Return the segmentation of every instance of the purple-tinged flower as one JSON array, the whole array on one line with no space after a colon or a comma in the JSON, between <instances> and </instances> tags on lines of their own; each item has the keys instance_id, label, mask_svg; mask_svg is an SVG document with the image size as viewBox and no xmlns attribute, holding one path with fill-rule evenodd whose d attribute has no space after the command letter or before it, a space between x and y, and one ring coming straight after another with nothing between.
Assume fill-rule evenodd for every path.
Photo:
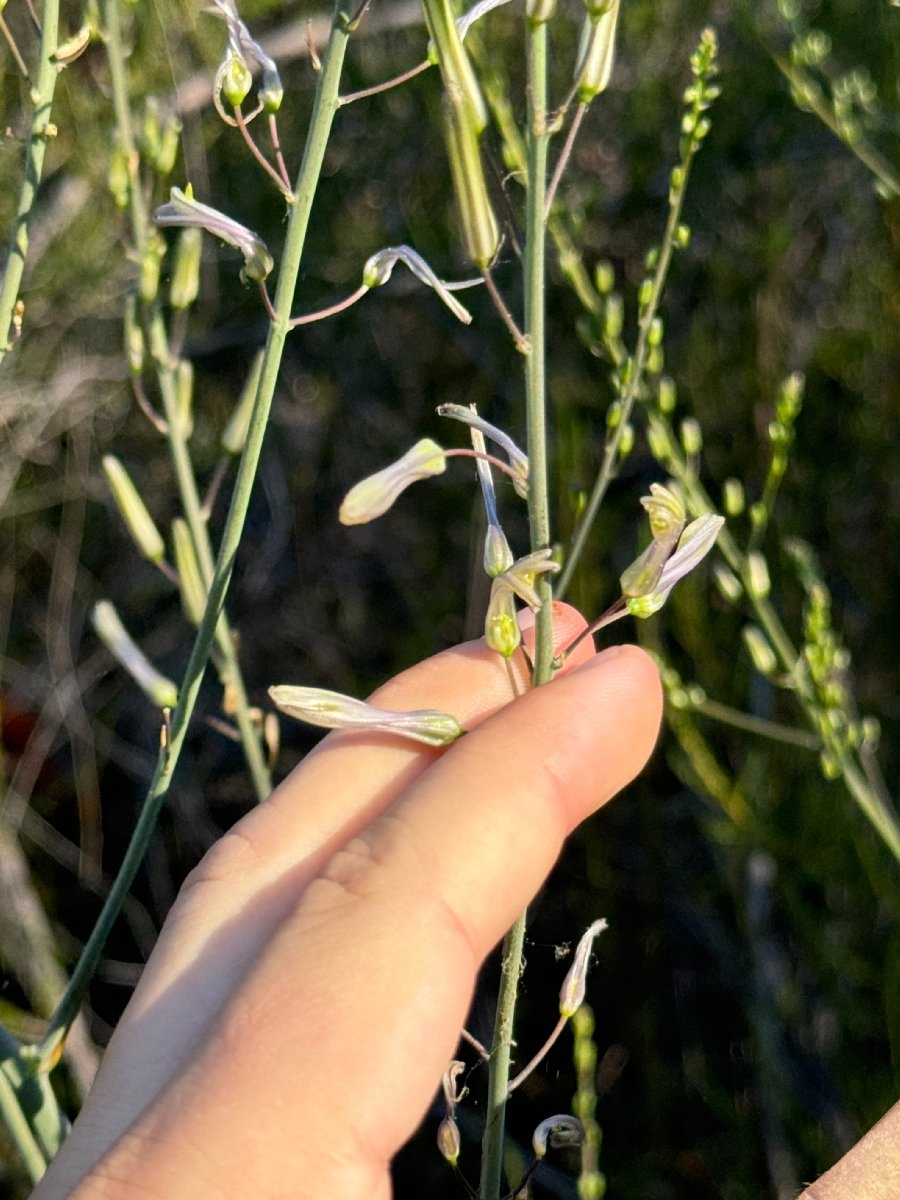
<instances>
[{"instance_id":1,"label":"purple-tinged flower","mask_svg":"<svg viewBox=\"0 0 900 1200\"><path fill-rule=\"evenodd\" d=\"M274 261L263 240L244 226L213 208L194 199L189 185L187 191L172 186L169 202L156 209L153 218L156 225L164 227L198 227L239 250L245 259L241 276L261 284L273 269Z\"/></svg>"},{"instance_id":2,"label":"purple-tinged flower","mask_svg":"<svg viewBox=\"0 0 900 1200\"><path fill-rule=\"evenodd\" d=\"M583 1124L575 1117L568 1114L559 1114L545 1119L536 1128L533 1135L532 1144L535 1155L539 1160L545 1157L548 1147L555 1148L578 1146L582 1144L585 1134Z\"/></svg>"},{"instance_id":3,"label":"purple-tinged flower","mask_svg":"<svg viewBox=\"0 0 900 1200\"><path fill-rule=\"evenodd\" d=\"M277 67L273 59L263 51L259 44L253 39L246 25L239 15L233 0L213 0L206 11L221 18L227 26L228 48L219 71L220 75L230 59L236 60L253 74L261 74L261 84L257 92L261 108L270 113L276 112L280 106L283 98L283 88ZM217 74L217 86L221 82Z\"/></svg>"},{"instance_id":4,"label":"purple-tinged flower","mask_svg":"<svg viewBox=\"0 0 900 1200\"><path fill-rule=\"evenodd\" d=\"M450 403L440 405L437 410L438 414L461 422L480 431L483 435L500 446L506 454L513 473L513 485L520 498L527 499L527 487L529 471L528 457L506 433L481 417L473 409Z\"/></svg>"},{"instance_id":5,"label":"purple-tinged flower","mask_svg":"<svg viewBox=\"0 0 900 1200\"><path fill-rule=\"evenodd\" d=\"M339 520L344 526L367 523L381 515L389 509L404 490L416 481L443 473L446 468L445 452L433 439L423 439L418 442L398 460L356 484L346 495L339 510Z\"/></svg>"},{"instance_id":6,"label":"purple-tinged flower","mask_svg":"<svg viewBox=\"0 0 900 1200\"><path fill-rule=\"evenodd\" d=\"M366 702L325 689L288 685L277 685L269 688L269 695L279 709L295 719L323 728L389 733L435 747L448 746L464 732L458 721L451 715L435 710L422 710L399 712L381 709Z\"/></svg>"},{"instance_id":7,"label":"purple-tinged flower","mask_svg":"<svg viewBox=\"0 0 900 1200\"><path fill-rule=\"evenodd\" d=\"M619 578L624 597L639 597L653 592L659 581L666 562L674 551L685 524L686 514L683 504L674 492L659 484L650 484L650 495L641 498L641 503L648 514L652 537L651 543Z\"/></svg>"},{"instance_id":8,"label":"purple-tinged flower","mask_svg":"<svg viewBox=\"0 0 900 1200\"><path fill-rule=\"evenodd\" d=\"M706 512L687 526L682 533L675 551L665 564L653 591L642 596L626 597L626 610L634 616L644 618L656 613L664 604L673 586L698 565L712 548L724 523L724 517Z\"/></svg>"}]
</instances>

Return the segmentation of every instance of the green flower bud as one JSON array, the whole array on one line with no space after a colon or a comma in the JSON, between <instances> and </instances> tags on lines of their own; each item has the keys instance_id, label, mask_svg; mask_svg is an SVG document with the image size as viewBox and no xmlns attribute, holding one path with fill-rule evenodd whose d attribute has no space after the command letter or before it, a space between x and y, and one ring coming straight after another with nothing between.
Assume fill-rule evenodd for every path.
<instances>
[{"instance_id":1,"label":"green flower bud","mask_svg":"<svg viewBox=\"0 0 900 1200\"><path fill-rule=\"evenodd\" d=\"M205 610L207 599L207 590L204 585L192 536L186 522L180 518L176 518L172 523L173 546L175 564L178 575L179 588L183 611L190 622L195 626L199 626Z\"/></svg>"},{"instance_id":2,"label":"green flower bud","mask_svg":"<svg viewBox=\"0 0 900 1200\"><path fill-rule=\"evenodd\" d=\"M724 564L720 562L713 565L713 578L720 593L724 599L732 603L737 602L743 594L742 584L735 574Z\"/></svg>"},{"instance_id":3,"label":"green flower bud","mask_svg":"<svg viewBox=\"0 0 900 1200\"><path fill-rule=\"evenodd\" d=\"M747 556L745 571L745 585L749 596L754 599L764 599L769 595L771 588L770 578L766 558L760 552L753 552Z\"/></svg>"},{"instance_id":4,"label":"green flower bud","mask_svg":"<svg viewBox=\"0 0 900 1200\"><path fill-rule=\"evenodd\" d=\"M222 434L221 441L222 448L229 454L236 455L242 452L245 443L250 420L259 384L264 356L264 350L259 350L255 356L239 399Z\"/></svg>"},{"instance_id":5,"label":"green flower bud","mask_svg":"<svg viewBox=\"0 0 900 1200\"><path fill-rule=\"evenodd\" d=\"M767 677L772 676L777 669L778 661L772 647L760 628L754 625L746 625L742 631L742 636L754 666L759 673Z\"/></svg>"},{"instance_id":6,"label":"green flower bud","mask_svg":"<svg viewBox=\"0 0 900 1200\"><path fill-rule=\"evenodd\" d=\"M694 418L687 418L681 422L680 437L685 454L691 457L699 455L702 449L702 431L699 422Z\"/></svg>"},{"instance_id":7,"label":"green flower bud","mask_svg":"<svg viewBox=\"0 0 900 1200\"><path fill-rule=\"evenodd\" d=\"M126 299L124 323L124 338L126 355L132 375L138 376L143 372L144 352L144 339L143 332L137 318L137 300L133 294L129 294Z\"/></svg>"},{"instance_id":8,"label":"green flower bud","mask_svg":"<svg viewBox=\"0 0 900 1200\"><path fill-rule=\"evenodd\" d=\"M594 281L596 289L600 295L605 296L611 293L615 285L615 273L612 264L607 260L601 260L595 265L594 276Z\"/></svg>"},{"instance_id":9,"label":"green flower bud","mask_svg":"<svg viewBox=\"0 0 900 1200\"><path fill-rule=\"evenodd\" d=\"M669 376L662 376L658 383L658 405L661 413L668 415L674 411L677 401L677 393L674 381Z\"/></svg>"},{"instance_id":10,"label":"green flower bud","mask_svg":"<svg viewBox=\"0 0 900 1200\"><path fill-rule=\"evenodd\" d=\"M158 563L163 560L165 549L163 539L130 477L121 462L115 456L107 455L102 460L103 469L117 507L140 553L152 562Z\"/></svg>"},{"instance_id":11,"label":"green flower bud","mask_svg":"<svg viewBox=\"0 0 900 1200\"><path fill-rule=\"evenodd\" d=\"M92 611L92 622L98 635L108 649L155 705L161 708L173 708L178 703L178 692L176 684L156 670L127 633L113 605L107 601L99 601Z\"/></svg>"},{"instance_id":12,"label":"green flower bud","mask_svg":"<svg viewBox=\"0 0 900 1200\"><path fill-rule=\"evenodd\" d=\"M186 440L190 438L193 428L193 401L194 373L192 364L187 360L182 359L178 361L175 373L175 413L178 424L178 431L182 439Z\"/></svg>"},{"instance_id":13,"label":"green flower bud","mask_svg":"<svg viewBox=\"0 0 900 1200\"><path fill-rule=\"evenodd\" d=\"M722 497L723 508L727 516L735 517L741 515L745 507L745 495L742 483L737 479L732 477L726 480L723 486Z\"/></svg>"},{"instance_id":14,"label":"green flower bud","mask_svg":"<svg viewBox=\"0 0 900 1200\"><path fill-rule=\"evenodd\" d=\"M170 303L175 310L186 310L196 299L199 291L202 245L202 232L199 227L184 228L179 234L170 287Z\"/></svg>"},{"instance_id":15,"label":"green flower bud","mask_svg":"<svg viewBox=\"0 0 900 1200\"><path fill-rule=\"evenodd\" d=\"M515 597L513 589L498 576L492 585L485 621L485 640L489 648L500 654L505 658L509 659L521 643L521 633L516 616Z\"/></svg>"}]
</instances>

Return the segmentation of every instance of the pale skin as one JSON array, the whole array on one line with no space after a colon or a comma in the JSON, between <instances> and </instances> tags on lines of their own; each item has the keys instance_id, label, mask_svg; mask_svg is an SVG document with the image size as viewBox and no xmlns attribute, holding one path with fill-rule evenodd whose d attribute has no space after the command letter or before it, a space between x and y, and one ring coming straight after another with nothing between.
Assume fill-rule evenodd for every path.
<instances>
[{"instance_id":1,"label":"pale skin","mask_svg":"<svg viewBox=\"0 0 900 1200\"><path fill-rule=\"evenodd\" d=\"M331 734L272 795L212 848L185 884L110 1046L93 1090L66 1144L33 1195L33 1200L228 1200L253 1196L255 1200L389 1200L389 1162L421 1121L455 1048L482 959L542 885L567 835L638 773L655 745L662 705L658 676L650 659L634 646L597 653L584 641L557 680L512 702L508 674L482 643L468 643L425 661L386 684L373 699L387 709L439 708L457 715L469 733L445 753L383 735ZM855 1172L852 1186L828 1183L831 1173L805 1194L808 1200L881 1200L898 1192L867 1190L867 1175ZM585 627L576 611L558 604L554 622L556 646L565 645ZM886 1167L883 1153L870 1164L872 1180ZM896 1148L891 1185L897 1185L900 1157Z\"/></svg>"}]
</instances>

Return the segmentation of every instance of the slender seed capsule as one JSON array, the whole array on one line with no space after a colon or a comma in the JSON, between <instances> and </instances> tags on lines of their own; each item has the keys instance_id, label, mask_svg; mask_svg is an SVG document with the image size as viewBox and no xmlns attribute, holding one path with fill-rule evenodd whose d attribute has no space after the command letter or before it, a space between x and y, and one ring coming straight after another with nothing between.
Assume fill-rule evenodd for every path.
<instances>
[{"instance_id":1,"label":"slender seed capsule","mask_svg":"<svg viewBox=\"0 0 900 1200\"><path fill-rule=\"evenodd\" d=\"M115 456L107 455L102 460L103 469L118 509L140 553L152 562L157 563L163 560L165 550L164 541L151 516L122 463Z\"/></svg>"},{"instance_id":2,"label":"slender seed capsule","mask_svg":"<svg viewBox=\"0 0 900 1200\"><path fill-rule=\"evenodd\" d=\"M264 350L259 350L255 356L239 399L222 434L221 441L222 448L229 454L234 455L241 453L244 446L261 373L264 354Z\"/></svg>"},{"instance_id":3,"label":"slender seed capsule","mask_svg":"<svg viewBox=\"0 0 900 1200\"><path fill-rule=\"evenodd\" d=\"M179 588L183 611L190 622L198 627L205 611L207 593L202 578L192 536L186 522L179 517L173 521L172 528L174 558L179 581Z\"/></svg>"},{"instance_id":4,"label":"slender seed capsule","mask_svg":"<svg viewBox=\"0 0 900 1200\"><path fill-rule=\"evenodd\" d=\"M202 229L195 227L189 227L182 230L179 234L170 288L170 301L173 308L177 310L186 309L196 300L199 290L202 243Z\"/></svg>"},{"instance_id":5,"label":"slender seed capsule","mask_svg":"<svg viewBox=\"0 0 900 1200\"><path fill-rule=\"evenodd\" d=\"M99 637L124 669L128 672L154 704L161 708L174 707L178 700L177 685L157 671L127 633L112 603L104 600L97 603L92 611L92 622Z\"/></svg>"},{"instance_id":6,"label":"slender seed capsule","mask_svg":"<svg viewBox=\"0 0 900 1200\"><path fill-rule=\"evenodd\" d=\"M578 98L581 103L588 103L607 88L612 71L619 6L619 0L613 0L596 15L589 14L583 26L576 69L576 83Z\"/></svg>"},{"instance_id":7,"label":"slender seed capsule","mask_svg":"<svg viewBox=\"0 0 900 1200\"><path fill-rule=\"evenodd\" d=\"M494 259L500 244L500 230L490 201L480 153L478 131L464 107L448 102L445 106L445 132L450 166L461 222L465 249L468 257L479 269L486 270Z\"/></svg>"},{"instance_id":8,"label":"slender seed capsule","mask_svg":"<svg viewBox=\"0 0 900 1200\"><path fill-rule=\"evenodd\" d=\"M449 0L421 0L429 34L436 49L438 62L450 103L468 112L478 134L484 130L487 124L487 108L470 58L463 44Z\"/></svg>"}]
</instances>

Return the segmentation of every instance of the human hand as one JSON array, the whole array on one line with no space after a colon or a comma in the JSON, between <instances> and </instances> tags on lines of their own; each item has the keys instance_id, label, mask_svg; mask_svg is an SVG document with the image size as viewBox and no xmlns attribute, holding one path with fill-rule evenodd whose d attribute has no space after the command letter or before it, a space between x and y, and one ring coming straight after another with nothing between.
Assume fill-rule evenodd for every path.
<instances>
[{"instance_id":1,"label":"human hand","mask_svg":"<svg viewBox=\"0 0 900 1200\"><path fill-rule=\"evenodd\" d=\"M390 1196L389 1161L419 1123L458 1040L480 963L542 884L570 831L630 780L645 763L656 737L661 709L660 686L652 662L636 647L618 647L598 655L584 642L556 680L510 704L509 680L496 655L479 642L454 648L405 672L376 692L375 702L399 710L429 707L452 712L470 733L444 753L384 735L330 734L264 804L247 815L209 851L183 888L108 1050L100 1075L69 1138L32 1200L174 1200L240 1196L368 1200ZM554 606L557 645L566 645L585 625L574 609Z\"/></svg>"}]
</instances>

